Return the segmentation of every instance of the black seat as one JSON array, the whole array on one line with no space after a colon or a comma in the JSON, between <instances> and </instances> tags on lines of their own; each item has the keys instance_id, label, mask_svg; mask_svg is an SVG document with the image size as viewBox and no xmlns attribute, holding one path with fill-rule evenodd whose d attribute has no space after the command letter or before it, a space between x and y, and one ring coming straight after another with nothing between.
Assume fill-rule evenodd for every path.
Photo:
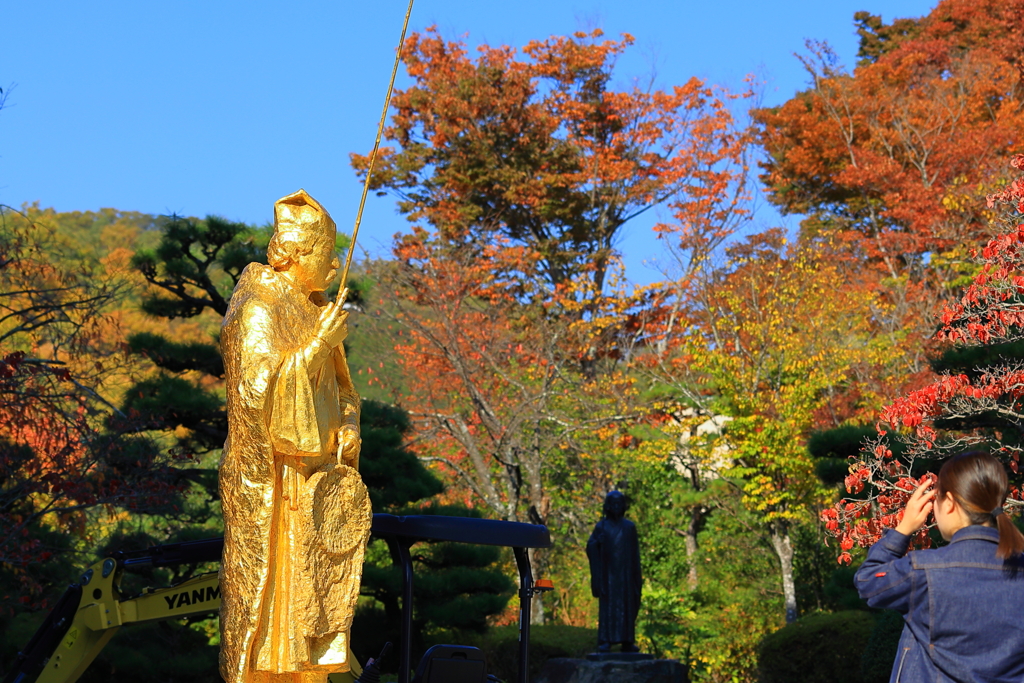
<instances>
[{"instance_id":1,"label":"black seat","mask_svg":"<svg viewBox=\"0 0 1024 683\"><path fill-rule=\"evenodd\" d=\"M454 645L435 645L425 652L412 683L487 683L486 666L483 653L476 647Z\"/></svg>"}]
</instances>

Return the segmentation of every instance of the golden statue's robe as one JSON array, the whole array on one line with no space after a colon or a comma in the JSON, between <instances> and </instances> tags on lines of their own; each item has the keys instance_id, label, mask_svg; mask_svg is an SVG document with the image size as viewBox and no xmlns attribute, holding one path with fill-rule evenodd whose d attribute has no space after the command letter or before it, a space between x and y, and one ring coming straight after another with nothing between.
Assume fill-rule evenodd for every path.
<instances>
[{"instance_id":1,"label":"golden statue's robe","mask_svg":"<svg viewBox=\"0 0 1024 683\"><path fill-rule=\"evenodd\" d=\"M234 292L222 329L221 345L225 363L229 433L220 467L220 488L225 524L225 541L222 562L221 673L227 683L270 682L287 673L283 680L311 677L322 681L325 673L346 671L353 666L347 640L360 584L363 555L372 518L367 492L358 473L358 456L339 465L339 440L357 440L359 399L353 387L342 347L332 350L315 337L320 308L271 267L253 263L245 269Z\"/></svg>"}]
</instances>

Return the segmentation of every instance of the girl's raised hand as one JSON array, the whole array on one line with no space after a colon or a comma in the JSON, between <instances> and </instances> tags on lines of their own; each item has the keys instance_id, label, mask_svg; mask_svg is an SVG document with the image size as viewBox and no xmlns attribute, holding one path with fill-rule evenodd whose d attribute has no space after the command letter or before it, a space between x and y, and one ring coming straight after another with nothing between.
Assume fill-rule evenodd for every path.
<instances>
[{"instance_id":1,"label":"girl's raised hand","mask_svg":"<svg viewBox=\"0 0 1024 683\"><path fill-rule=\"evenodd\" d=\"M904 510L902 519L896 528L898 532L908 536L912 535L925 525L932 511L935 492L933 488L933 481L929 478L917 488L911 496Z\"/></svg>"}]
</instances>

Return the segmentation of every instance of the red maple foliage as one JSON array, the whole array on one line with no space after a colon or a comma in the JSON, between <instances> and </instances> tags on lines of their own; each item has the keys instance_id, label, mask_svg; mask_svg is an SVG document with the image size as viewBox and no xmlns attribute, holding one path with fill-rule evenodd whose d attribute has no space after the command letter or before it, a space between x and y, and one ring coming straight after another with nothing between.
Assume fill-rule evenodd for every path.
<instances>
[{"instance_id":1,"label":"red maple foliage","mask_svg":"<svg viewBox=\"0 0 1024 683\"><path fill-rule=\"evenodd\" d=\"M918 459L940 459L975 446L988 445L1006 463L1014 483L1006 506L1009 511L1024 506L1020 482L1020 459L1024 444L1024 364L1003 360L978 369L975 375L944 373L927 385L898 398L880 413L878 435L852 466L845 485L850 495L822 515L829 532L840 538L840 562L850 562L849 550L856 544L866 546L876 541L884 529L895 526L910 494L922 479L911 477L911 468ZM1024 339L1024 177L1017 178L989 197L989 208L1001 208L1002 233L994 236L980 252L981 269L959 298L944 305L937 339L948 344L989 347ZM1024 170L1024 155L1015 156L1010 166ZM921 531L918 542L927 543L927 532ZM894 443L899 443L900 457L893 456Z\"/></svg>"}]
</instances>

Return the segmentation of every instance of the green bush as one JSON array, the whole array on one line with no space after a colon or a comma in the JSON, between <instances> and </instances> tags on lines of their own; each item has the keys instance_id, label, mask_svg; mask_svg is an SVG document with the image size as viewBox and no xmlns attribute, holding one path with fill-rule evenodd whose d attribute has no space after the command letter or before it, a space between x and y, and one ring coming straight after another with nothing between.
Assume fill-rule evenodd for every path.
<instances>
[{"instance_id":1,"label":"green bush","mask_svg":"<svg viewBox=\"0 0 1024 683\"><path fill-rule=\"evenodd\" d=\"M221 683L221 678L218 669L218 647L209 643L210 637L184 625L179 621L165 621L147 624L127 626L119 630L82 676L78 683L163 683L187 681L197 683Z\"/></svg>"},{"instance_id":2,"label":"green bush","mask_svg":"<svg viewBox=\"0 0 1024 683\"><path fill-rule=\"evenodd\" d=\"M186 626L179 621L126 626L119 630L79 679L79 683L162 683L187 681L191 683L221 683L218 667L218 646L210 644L210 635ZM0 660L5 666L13 663L19 650L26 646L46 616L45 610L17 615L12 619L6 632L6 639L0 639Z\"/></svg>"},{"instance_id":3,"label":"green bush","mask_svg":"<svg viewBox=\"0 0 1024 683\"><path fill-rule=\"evenodd\" d=\"M0 675L6 675L9 671L8 667L12 665L21 649L26 646L47 615L47 611L37 611L18 614L9 619L3 619L0 614Z\"/></svg>"},{"instance_id":4,"label":"green bush","mask_svg":"<svg viewBox=\"0 0 1024 683\"><path fill-rule=\"evenodd\" d=\"M790 683L797 681L804 683L861 683L860 673L862 656L875 624L873 616L867 611L851 611L811 614L765 637L761 642L758 661L761 683Z\"/></svg>"},{"instance_id":5,"label":"green bush","mask_svg":"<svg viewBox=\"0 0 1024 683\"><path fill-rule=\"evenodd\" d=\"M846 610L863 610L865 604L857 592L854 582L854 578L858 567L839 566L832 571L823 588L824 601L828 607L837 611Z\"/></svg>"},{"instance_id":6,"label":"green bush","mask_svg":"<svg viewBox=\"0 0 1024 683\"><path fill-rule=\"evenodd\" d=\"M597 629L558 625L531 626L530 633L529 679L532 680L538 676L547 659L564 657L581 658L596 649ZM488 672L505 681L515 681L517 676L519 663L518 625L492 627L484 634L464 643L480 648L486 656Z\"/></svg>"},{"instance_id":7,"label":"green bush","mask_svg":"<svg viewBox=\"0 0 1024 683\"><path fill-rule=\"evenodd\" d=\"M901 614L893 610L886 610L877 614L875 623L862 657L861 665L862 679L863 683L885 683L889 681L894 661L897 654L899 641L904 625L904 620Z\"/></svg>"}]
</instances>

